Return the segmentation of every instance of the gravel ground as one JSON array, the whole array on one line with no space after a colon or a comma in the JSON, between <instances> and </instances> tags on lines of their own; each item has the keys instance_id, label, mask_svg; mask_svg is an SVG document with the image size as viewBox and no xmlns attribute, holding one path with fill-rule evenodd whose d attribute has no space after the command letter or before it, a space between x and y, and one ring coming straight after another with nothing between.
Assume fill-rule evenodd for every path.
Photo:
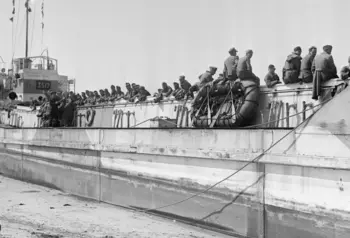
<instances>
[{"instance_id":1,"label":"gravel ground","mask_svg":"<svg viewBox=\"0 0 350 238\"><path fill-rule=\"evenodd\" d=\"M63 193L59 191L14 180L0 176L0 238L55 238L72 237L76 238L85 237L114 238L124 237L131 238L199 238L224 237L225 236L167 220L145 214L142 214L106 204L81 200Z\"/></svg>"}]
</instances>

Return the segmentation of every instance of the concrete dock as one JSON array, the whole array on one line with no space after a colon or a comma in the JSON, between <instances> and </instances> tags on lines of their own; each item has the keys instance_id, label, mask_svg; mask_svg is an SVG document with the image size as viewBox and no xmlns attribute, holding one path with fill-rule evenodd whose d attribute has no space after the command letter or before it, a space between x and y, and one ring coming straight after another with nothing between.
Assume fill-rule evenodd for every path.
<instances>
[{"instance_id":1,"label":"concrete dock","mask_svg":"<svg viewBox=\"0 0 350 238\"><path fill-rule=\"evenodd\" d=\"M226 237L221 234L217 234L170 220L148 215L101 203L79 199L59 191L7 178L0 176L0 223L1 227L0 234L0 238L38 238L49 237L53 238L70 237L78 238L99 237L105 237L114 238L118 237L139 238L203 238Z\"/></svg>"}]
</instances>

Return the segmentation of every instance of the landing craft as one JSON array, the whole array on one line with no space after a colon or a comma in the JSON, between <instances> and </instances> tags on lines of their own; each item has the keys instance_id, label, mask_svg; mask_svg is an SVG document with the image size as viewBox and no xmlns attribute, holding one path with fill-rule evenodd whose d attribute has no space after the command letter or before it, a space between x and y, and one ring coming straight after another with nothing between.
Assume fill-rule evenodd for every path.
<instances>
[{"instance_id":1,"label":"landing craft","mask_svg":"<svg viewBox=\"0 0 350 238\"><path fill-rule=\"evenodd\" d=\"M68 77L58 73L58 61L50 56L48 49L43 51L40 56L35 56L29 57L28 52L29 22L30 14L32 14L31 5L36 3L33 1L26 0L25 4L26 12L26 27L25 50L25 57L12 59L11 67L6 76L1 78L3 86L2 91L4 95L5 95L12 91L16 93L18 97L17 100L24 102L29 102L36 99L40 96L44 96L43 92L50 90L58 92L59 91L64 92L69 90L69 84ZM15 2L14 0L13 10L14 16L10 19L14 25L15 15ZM42 4L42 18L44 15L44 7ZM42 21L42 30L45 24Z\"/></svg>"},{"instance_id":2,"label":"landing craft","mask_svg":"<svg viewBox=\"0 0 350 238\"><path fill-rule=\"evenodd\" d=\"M194 225L239 237L262 238L329 237L348 238L350 233L350 144L348 138L350 134L350 117L348 112L350 91L343 80L333 79L322 85L322 95L318 101L312 100L312 84L279 85L272 89L247 82L242 82L242 88L213 86L198 93L200 107L194 107L192 101L177 101L172 97L155 104L152 97L136 104L122 101L111 104L77 107L74 128L39 128L40 122L35 112L19 106L10 112L1 111L0 120L3 125L11 125L10 129L1 128L0 173L27 181L51 186L72 194L137 210L165 216Z\"/></svg>"}]
</instances>

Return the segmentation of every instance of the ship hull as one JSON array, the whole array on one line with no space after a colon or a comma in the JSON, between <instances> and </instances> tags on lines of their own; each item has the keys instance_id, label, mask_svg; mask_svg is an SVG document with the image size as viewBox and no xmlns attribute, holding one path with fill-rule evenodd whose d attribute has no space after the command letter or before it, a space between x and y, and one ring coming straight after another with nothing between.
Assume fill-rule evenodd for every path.
<instances>
[{"instance_id":1,"label":"ship hull","mask_svg":"<svg viewBox=\"0 0 350 238\"><path fill-rule=\"evenodd\" d=\"M0 163L0 173L14 178L55 188L71 194L117 205L147 209L152 209L177 202L206 189L213 184L241 168L284 135L291 130L193 130L108 129L0 129L1 144ZM227 231L242 237L282 237L286 238L303 237L348 237L350 230L349 186L350 182L349 165L338 160L297 155L297 145L292 143L298 135L292 132L286 139L275 147L257 163L252 163L232 177L211 190L185 202L161 209L160 212L193 220L202 220L208 226Z\"/></svg>"}]
</instances>

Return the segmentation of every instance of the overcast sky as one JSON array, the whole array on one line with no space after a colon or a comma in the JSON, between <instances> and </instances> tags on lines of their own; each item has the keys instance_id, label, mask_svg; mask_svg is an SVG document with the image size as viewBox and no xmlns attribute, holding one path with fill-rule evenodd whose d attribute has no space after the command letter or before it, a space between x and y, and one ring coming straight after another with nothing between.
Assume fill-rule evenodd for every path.
<instances>
[{"instance_id":1,"label":"overcast sky","mask_svg":"<svg viewBox=\"0 0 350 238\"><path fill-rule=\"evenodd\" d=\"M40 55L42 47L48 47L50 56L59 60L59 73L77 79L77 90L106 88L113 84L124 86L125 81L135 82L145 86L152 92L159 88L162 81L170 83L177 80L180 74L184 73L190 82L196 82L200 74L204 72L209 64L216 66L222 71L223 62L228 55L227 50L234 45L238 50L241 58L247 49L254 49L254 55L252 61L253 71L263 80L269 64L275 64L277 72L280 76L285 59L295 46L301 45L305 56L309 47L315 45L320 52L324 44L332 44L335 62L339 69L347 63L347 59L350 54L349 33L349 18L350 0L344 0L173 0L45 0L45 28L43 46L41 42L41 0L34 0L32 4L33 10L30 21L32 43L29 44L31 55ZM21 18L12 25L9 20L12 12L12 0L0 0L0 17L1 35L0 54L6 62L11 62L13 49L16 57L23 57L25 40L24 13L24 0L16 0L16 10L20 12ZM17 25L17 33L11 34ZM15 37L17 43L12 47Z\"/></svg>"}]
</instances>

